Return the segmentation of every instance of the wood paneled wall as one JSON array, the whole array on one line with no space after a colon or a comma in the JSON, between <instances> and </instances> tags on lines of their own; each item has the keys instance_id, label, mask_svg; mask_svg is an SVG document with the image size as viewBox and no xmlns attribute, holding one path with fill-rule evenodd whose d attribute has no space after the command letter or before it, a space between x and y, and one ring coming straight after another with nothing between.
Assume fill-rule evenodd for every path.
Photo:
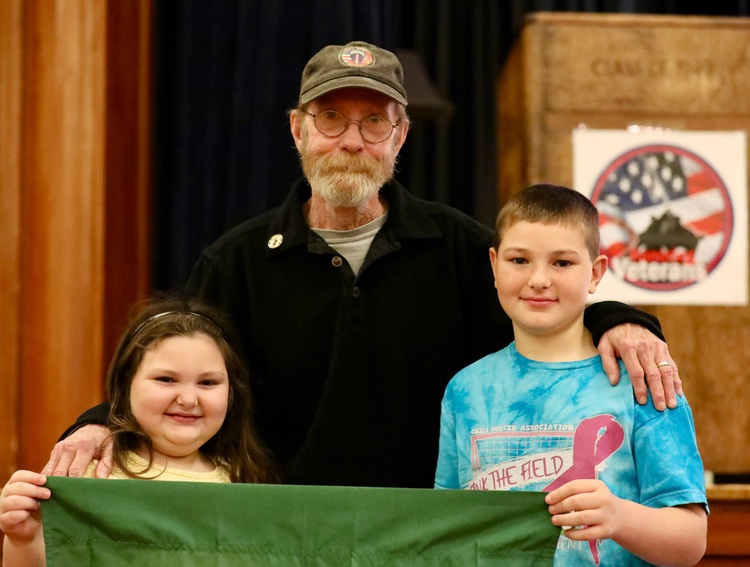
<instances>
[{"instance_id":1,"label":"wood paneled wall","mask_svg":"<svg viewBox=\"0 0 750 567\"><path fill-rule=\"evenodd\" d=\"M23 0L8 0L0 3L0 125L0 221L0 369L0 401L3 417L0 421L0 482L4 482L17 465L18 443L18 414L17 410L19 367L18 357L20 273L20 251L21 105L22 91L21 70L22 36L20 32Z\"/></svg>"},{"instance_id":2,"label":"wood paneled wall","mask_svg":"<svg viewBox=\"0 0 750 567\"><path fill-rule=\"evenodd\" d=\"M0 412L0 483L16 468L41 469L60 432L82 411L103 399L103 378L108 360L134 301L147 295L150 287L150 102L151 0L5 0L0 3L0 169L0 362Z\"/></svg>"}]
</instances>

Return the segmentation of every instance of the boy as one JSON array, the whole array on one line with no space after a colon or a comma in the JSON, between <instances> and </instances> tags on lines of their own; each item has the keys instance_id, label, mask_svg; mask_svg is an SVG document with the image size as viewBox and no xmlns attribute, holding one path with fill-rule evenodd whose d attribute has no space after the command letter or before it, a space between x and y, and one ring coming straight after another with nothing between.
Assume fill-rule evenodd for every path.
<instances>
[{"instance_id":1,"label":"boy","mask_svg":"<svg viewBox=\"0 0 750 567\"><path fill-rule=\"evenodd\" d=\"M513 322L515 341L497 353L491 354L462 370L449 382L442 404L440 443L435 488L545 491L554 526L577 526L563 531L555 556L555 565L623 565L646 564L694 565L703 556L706 542L707 510L702 462L698 452L691 411L684 397L679 397L677 408L661 412L635 402L631 385L623 379L613 390L603 377L602 361L582 320L588 294L592 294L606 271L607 258L599 253L598 210L585 196L571 189L553 185L534 185L512 197L501 211L496 222L496 241L489 253L500 303Z\"/></svg>"}]
</instances>

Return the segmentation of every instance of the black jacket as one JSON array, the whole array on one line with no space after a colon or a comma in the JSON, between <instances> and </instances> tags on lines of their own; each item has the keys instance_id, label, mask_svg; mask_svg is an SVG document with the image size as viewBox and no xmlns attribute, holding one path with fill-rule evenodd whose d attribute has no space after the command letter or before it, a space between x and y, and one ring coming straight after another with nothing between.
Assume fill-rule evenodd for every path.
<instances>
[{"instance_id":1,"label":"black jacket","mask_svg":"<svg viewBox=\"0 0 750 567\"><path fill-rule=\"evenodd\" d=\"M418 487L432 487L438 448L440 405L445 386L455 372L475 360L508 344L513 338L511 322L499 306L489 260L492 231L453 208L417 199L395 181L381 190L389 206L387 222L376 236L357 276L343 259L306 225L301 208L311 193L304 179L296 184L283 206L231 229L203 252L189 279L188 290L227 310L237 327L255 380L256 420L264 439L279 460L285 482L299 484ZM620 303L606 302L588 308L587 322L596 342L607 328L623 322L638 322L660 335L659 323L649 315Z\"/></svg>"}]
</instances>

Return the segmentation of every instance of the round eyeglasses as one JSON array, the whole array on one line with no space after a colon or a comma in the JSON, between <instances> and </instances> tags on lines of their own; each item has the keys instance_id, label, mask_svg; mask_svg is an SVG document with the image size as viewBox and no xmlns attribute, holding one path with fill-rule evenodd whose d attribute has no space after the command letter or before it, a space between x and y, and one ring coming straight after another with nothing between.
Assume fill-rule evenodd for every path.
<instances>
[{"instance_id":1,"label":"round eyeglasses","mask_svg":"<svg viewBox=\"0 0 750 567\"><path fill-rule=\"evenodd\" d=\"M372 114L360 120L354 120L350 119L338 111L332 110L326 110L316 113L306 112L312 117L316 129L324 136L330 138L334 138L343 134L351 123L357 124L360 133L363 139L369 143L379 143L388 139L392 134L393 130L399 126L399 123L392 123L384 117L378 114Z\"/></svg>"}]
</instances>

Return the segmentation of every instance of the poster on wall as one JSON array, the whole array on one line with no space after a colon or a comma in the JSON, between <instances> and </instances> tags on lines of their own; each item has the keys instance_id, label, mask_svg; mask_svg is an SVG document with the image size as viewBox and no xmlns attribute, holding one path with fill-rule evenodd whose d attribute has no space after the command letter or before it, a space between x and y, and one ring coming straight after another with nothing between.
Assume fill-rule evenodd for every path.
<instances>
[{"instance_id":1,"label":"poster on wall","mask_svg":"<svg viewBox=\"0 0 750 567\"><path fill-rule=\"evenodd\" d=\"M747 151L745 131L681 131L651 128L633 128L626 130L600 130L581 127L573 131L573 166L574 188L591 199L599 211L602 253L608 257L609 268L591 301L615 300L643 305L744 305L748 303Z\"/></svg>"}]
</instances>

